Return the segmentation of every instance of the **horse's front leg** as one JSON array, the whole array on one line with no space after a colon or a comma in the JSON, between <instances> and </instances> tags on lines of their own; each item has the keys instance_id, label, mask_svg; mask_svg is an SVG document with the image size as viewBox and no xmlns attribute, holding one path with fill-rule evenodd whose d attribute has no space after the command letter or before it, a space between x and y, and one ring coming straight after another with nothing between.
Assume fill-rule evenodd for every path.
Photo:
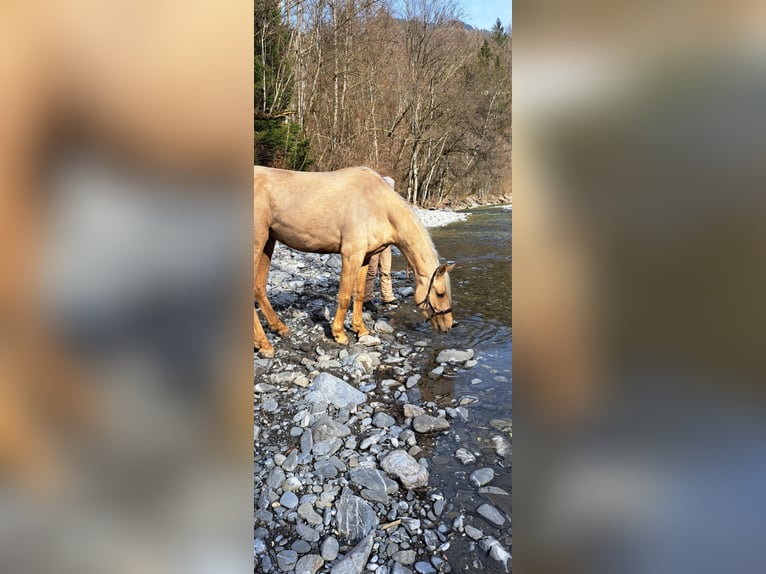
<instances>
[{"instance_id":1,"label":"horse's front leg","mask_svg":"<svg viewBox=\"0 0 766 574\"><path fill-rule=\"evenodd\" d=\"M363 321L362 316L364 295L365 291L367 274L369 266L363 264L357 275L354 298L352 321L352 327L359 337L366 335L369 333Z\"/></svg>"},{"instance_id":2,"label":"horse's front leg","mask_svg":"<svg viewBox=\"0 0 766 574\"><path fill-rule=\"evenodd\" d=\"M341 345L346 345L348 342L348 338L345 332L344 323L347 311L351 301L351 296L355 286L356 280L361 268L363 259L363 255L351 254L353 255L343 255L343 259L340 280L340 284L338 296L338 307L331 328L334 340Z\"/></svg>"}]
</instances>

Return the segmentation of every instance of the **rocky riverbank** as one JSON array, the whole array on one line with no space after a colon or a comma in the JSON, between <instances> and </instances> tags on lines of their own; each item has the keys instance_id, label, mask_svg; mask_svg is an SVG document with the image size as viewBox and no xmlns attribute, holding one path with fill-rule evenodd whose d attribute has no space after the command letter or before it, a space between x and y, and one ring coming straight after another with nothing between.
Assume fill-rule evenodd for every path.
<instances>
[{"instance_id":1,"label":"rocky riverbank","mask_svg":"<svg viewBox=\"0 0 766 574\"><path fill-rule=\"evenodd\" d=\"M340 260L336 255L301 254L278 245L268 285L273 305L292 333L287 339L274 339L277 354L272 360L255 356L254 497L254 540L255 572L359 574L365 571L380 574L398 574L475 571L450 563L450 546L458 546L477 558L465 557L464 564L487 564L497 572L510 572L511 525L505 509L510 508L510 493L495 485L497 472L508 472L511 456L511 424L500 421L486 432L481 450L456 434L472 417L475 397L456 397L447 404L425 399L427 387L458 371L475 369L481 360L471 349L434 350L426 332L395 328L388 307L364 316L372 334L359 341L350 333L351 345L341 348L329 336L329 321L334 310ZM477 494L470 507L433 483L433 444L452 435L457 446L451 456L466 471L459 473L460 488ZM395 276L402 309L411 305L412 290L403 271ZM425 211L434 217L428 224L449 220L455 212Z\"/></svg>"}]
</instances>

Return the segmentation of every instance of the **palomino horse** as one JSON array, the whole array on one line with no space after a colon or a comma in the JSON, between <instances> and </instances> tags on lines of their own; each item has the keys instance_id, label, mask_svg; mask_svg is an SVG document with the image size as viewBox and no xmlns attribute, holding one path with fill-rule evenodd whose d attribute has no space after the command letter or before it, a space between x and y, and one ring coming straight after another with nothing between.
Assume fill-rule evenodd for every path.
<instances>
[{"instance_id":1,"label":"palomino horse","mask_svg":"<svg viewBox=\"0 0 766 574\"><path fill-rule=\"evenodd\" d=\"M279 241L296 250L320 253L341 253L342 263L337 311L332 324L332 333L336 342L346 345L348 341L343 325L353 292L354 296L352 327L359 337L368 333L362 319L362 304L369 257L392 244L399 248L413 270L416 280L415 303L437 332L449 332L453 322L449 273L455 265L440 264L438 255L427 231L407 204L378 173L364 167L351 167L332 172L296 172L255 166L254 171L254 250L255 298L271 330L283 336L290 331L278 318L267 298L266 282L275 242ZM263 356L272 356L274 351L261 326L258 314L254 310L254 343Z\"/></svg>"}]
</instances>

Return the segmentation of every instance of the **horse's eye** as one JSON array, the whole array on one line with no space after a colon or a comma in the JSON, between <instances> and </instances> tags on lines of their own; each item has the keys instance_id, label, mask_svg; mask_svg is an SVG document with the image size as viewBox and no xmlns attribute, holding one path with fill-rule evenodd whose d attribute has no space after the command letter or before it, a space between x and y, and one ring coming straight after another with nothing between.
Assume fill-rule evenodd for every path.
<instances>
[{"instance_id":1,"label":"horse's eye","mask_svg":"<svg viewBox=\"0 0 766 574\"><path fill-rule=\"evenodd\" d=\"M442 298L445 296L445 293L438 293L437 291L437 297Z\"/></svg>"}]
</instances>

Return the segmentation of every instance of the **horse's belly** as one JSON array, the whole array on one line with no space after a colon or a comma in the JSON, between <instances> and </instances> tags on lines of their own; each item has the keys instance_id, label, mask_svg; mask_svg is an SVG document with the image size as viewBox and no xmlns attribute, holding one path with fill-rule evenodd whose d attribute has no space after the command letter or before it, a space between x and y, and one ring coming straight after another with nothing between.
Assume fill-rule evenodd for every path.
<instances>
[{"instance_id":1,"label":"horse's belly","mask_svg":"<svg viewBox=\"0 0 766 574\"><path fill-rule=\"evenodd\" d=\"M273 226L271 230L274 238L284 244L293 249L300 251L316 253L340 253L340 243L339 238L323 236L313 233L308 229L298 231L278 226Z\"/></svg>"}]
</instances>

